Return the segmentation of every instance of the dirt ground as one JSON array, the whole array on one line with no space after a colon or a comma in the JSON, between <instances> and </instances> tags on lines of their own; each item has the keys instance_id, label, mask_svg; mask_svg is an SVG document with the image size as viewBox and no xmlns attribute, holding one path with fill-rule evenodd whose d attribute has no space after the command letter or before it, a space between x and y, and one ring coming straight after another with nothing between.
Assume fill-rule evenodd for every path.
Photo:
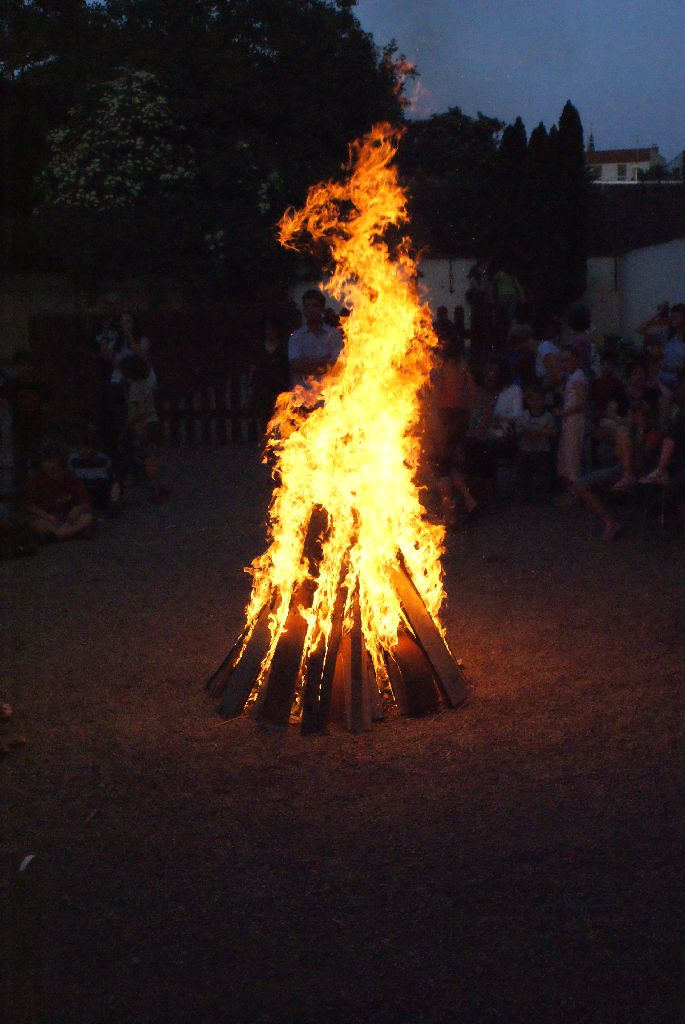
<instances>
[{"instance_id":1,"label":"dirt ground","mask_svg":"<svg viewBox=\"0 0 685 1024\"><path fill-rule=\"evenodd\" d=\"M12 745L2 761L3 996L9 1024L315 1024L451 1024L535 1021L604 1024L683 1024L683 994L683 566L682 548L651 524L644 539L634 519L615 543L602 544L582 510L513 505L450 537L445 557L448 636L473 683L467 705L428 719L385 722L360 737L336 730L324 737L264 733L250 719L223 723L202 687L239 632L250 580L242 570L261 549L269 485L252 449L190 450L166 454L174 495L167 505L132 508L90 540L46 547L36 557L1 563L4 628L1 698L15 707L11 725L0 727L0 740Z\"/></svg>"}]
</instances>

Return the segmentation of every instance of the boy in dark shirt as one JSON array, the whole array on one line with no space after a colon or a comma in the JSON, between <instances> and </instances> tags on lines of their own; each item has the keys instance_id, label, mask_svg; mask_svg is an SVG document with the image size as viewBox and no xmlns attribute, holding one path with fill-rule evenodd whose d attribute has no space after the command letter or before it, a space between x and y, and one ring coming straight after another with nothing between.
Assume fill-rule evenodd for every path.
<instances>
[{"instance_id":1,"label":"boy in dark shirt","mask_svg":"<svg viewBox=\"0 0 685 1024\"><path fill-rule=\"evenodd\" d=\"M625 410L627 403L624 382L616 375L616 360L614 354L606 352L601 358L601 375L591 382L590 393L592 406L597 421L605 415L610 402L615 402Z\"/></svg>"},{"instance_id":2,"label":"boy in dark shirt","mask_svg":"<svg viewBox=\"0 0 685 1024\"><path fill-rule=\"evenodd\" d=\"M90 496L84 484L66 468L66 461L61 446L54 443L45 443L39 454L39 468L27 483L24 494L24 503L29 529L45 539L66 540L86 532L93 522Z\"/></svg>"}]
</instances>

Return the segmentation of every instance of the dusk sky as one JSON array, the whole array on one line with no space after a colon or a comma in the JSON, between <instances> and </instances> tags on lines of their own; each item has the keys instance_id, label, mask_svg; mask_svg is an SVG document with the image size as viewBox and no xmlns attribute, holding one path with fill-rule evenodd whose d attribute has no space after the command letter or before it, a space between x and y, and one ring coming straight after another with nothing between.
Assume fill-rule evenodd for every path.
<instances>
[{"instance_id":1,"label":"dusk sky","mask_svg":"<svg viewBox=\"0 0 685 1024\"><path fill-rule=\"evenodd\" d=\"M548 128L557 121L567 98L578 108L587 140L592 129L597 149L656 145L668 161L685 148L685 0L546 0L545 4L528 0L359 0L355 13L365 30L371 32L378 46L396 38L400 51L419 67L420 77L415 99L415 114L422 117L457 106L470 116L480 111L508 123L521 116L529 133L542 120Z\"/></svg>"}]
</instances>

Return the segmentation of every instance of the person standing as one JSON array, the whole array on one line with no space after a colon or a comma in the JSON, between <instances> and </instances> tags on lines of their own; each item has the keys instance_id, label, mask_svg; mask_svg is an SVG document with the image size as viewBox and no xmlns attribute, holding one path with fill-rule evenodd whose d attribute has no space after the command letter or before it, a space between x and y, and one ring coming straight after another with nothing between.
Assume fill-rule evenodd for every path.
<instances>
[{"instance_id":1,"label":"person standing","mask_svg":"<svg viewBox=\"0 0 685 1024\"><path fill-rule=\"evenodd\" d=\"M561 363L565 378L562 407L556 413L560 423L560 435L557 456L557 472L562 481L568 486L574 484L581 475L581 467L586 425L586 411L588 391L588 380L580 365L580 355L578 349L570 344L562 348Z\"/></svg>"},{"instance_id":2,"label":"person standing","mask_svg":"<svg viewBox=\"0 0 685 1024\"><path fill-rule=\"evenodd\" d=\"M318 385L325 374L336 361L342 349L342 339L339 331L324 322L325 299L323 293L316 289L311 289L303 294L302 305L305 323L291 334L288 344L288 358L291 388L299 387L303 389L303 405L310 407L316 405L320 397Z\"/></svg>"},{"instance_id":3,"label":"person standing","mask_svg":"<svg viewBox=\"0 0 685 1024\"><path fill-rule=\"evenodd\" d=\"M275 317L266 317L264 324L263 336L258 345L250 370L251 400L251 410L260 431L263 432L273 413L276 397L288 388L288 379L289 371L283 331L280 323Z\"/></svg>"}]
</instances>

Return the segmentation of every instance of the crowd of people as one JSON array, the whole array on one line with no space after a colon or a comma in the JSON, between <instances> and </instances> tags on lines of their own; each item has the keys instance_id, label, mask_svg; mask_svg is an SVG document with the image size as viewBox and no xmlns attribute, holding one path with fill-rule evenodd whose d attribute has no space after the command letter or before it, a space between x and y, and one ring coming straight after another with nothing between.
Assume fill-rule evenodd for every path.
<instances>
[{"instance_id":1,"label":"crowd of people","mask_svg":"<svg viewBox=\"0 0 685 1024\"><path fill-rule=\"evenodd\" d=\"M82 425L77 435L67 439L50 413L50 393L40 377L31 354L25 350L15 351L11 365L0 372L0 440L4 465L12 468L4 474L0 499L0 557L33 553L40 542L61 541L92 534L98 520L119 513L126 490L144 483L152 501L163 501L169 493L159 471L154 453L160 431L156 397L157 379L150 362L150 341L136 332L132 315L124 312L118 320L105 318L92 344L99 371L98 406L92 409L92 419Z\"/></svg>"},{"instance_id":2,"label":"crowd of people","mask_svg":"<svg viewBox=\"0 0 685 1024\"><path fill-rule=\"evenodd\" d=\"M427 438L444 517L449 526L462 525L497 501L498 480L507 477L509 494L524 499L554 500L560 504L581 503L600 520L603 540L611 541L622 527L616 510L632 495L644 503L654 488L672 498L681 520L685 513L685 304L661 304L654 316L636 329L641 341L625 364L614 349L595 344L588 310L580 305L570 310L565 323L556 318L534 327L526 322L526 308L519 301L509 307L506 341L481 342L475 358L467 355L464 333L459 330L460 316L451 321L445 307L438 309L434 327L441 346L432 388L427 398Z\"/></svg>"},{"instance_id":3,"label":"crowd of people","mask_svg":"<svg viewBox=\"0 0 685 1024\"><path fill-rule=\"evenodd\" d=\"M471 331L466 335L461 309L452 321L445 306L437 310L434 327L438 342L434 372L424 397L424 441L435 500L448 528L462 527L506 497L584 505L600 522L604 540L612 540L621 529L617 509L630 495L670 495L681 518L685 520L685 305L661 303L654 316L636 329L642 341L627 362L612 347L596 345L587 309L577 305L566 317L531 326L518 282L507 274L496 319L500 329L489 338L482 331L488 320L482 266L473 270ZM34 551L37 543L90 535L98 519L117 513L129 486L143 483L154 502L169 496L154 455L160 427L157 409L157 382L147 338L138 334L132 317L125 312L118 320L104 319L93 343L101 375L98 408L70 447L48 429L47 394L28 351L16 351L11 366L0 378L0 449L11 437L12 485L4 484L0 505L0 554ZM320 383L345 344L339 315L327 308L322 292L310 289L303 297L303 324L288 337L275 317L266 320L262 339L255 345L250 373L250 409L262 431L267 424L279 393L290 389L303 409L315 407L321 400Z\"/></svg>"}]
</instances>

